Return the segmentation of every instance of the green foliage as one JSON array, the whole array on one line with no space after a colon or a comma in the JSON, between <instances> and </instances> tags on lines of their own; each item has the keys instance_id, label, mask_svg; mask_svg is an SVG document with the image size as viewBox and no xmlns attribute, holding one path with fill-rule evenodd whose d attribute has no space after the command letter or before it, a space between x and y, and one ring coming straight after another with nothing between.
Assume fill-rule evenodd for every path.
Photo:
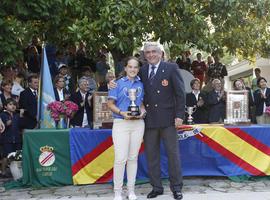
<instances>
[{"instance_id":1,"label":"green foliage","mask_svg":"<svg viewBox=\"0 0 270 200\"><path fill-rule=\"evenodd\" d=\"M38 34L43 40L60 46L66 43L73 43L81 40L85 41L90 52L97 52L101 47L105 47L112 52L114 59L118 60L127 55L131 55L134 49L138 48L144 40L160 40L161 43L166 42L170 45L171 56L177 56L180 51L190 48L196 48L209 53L215 51L222 54L226 52L232 55L240 55L247 58L253 56L258 53L264 56L269 56L269 27L270 23L269 8L270 4L269 0L191 0L157 0L153 1L147 0L101 0L97 1L81 0L15 0L1 0L0 5L0 63L10 63L21 57L21 48L27 44L33 34Z\"/></svg>"}]
</instances>

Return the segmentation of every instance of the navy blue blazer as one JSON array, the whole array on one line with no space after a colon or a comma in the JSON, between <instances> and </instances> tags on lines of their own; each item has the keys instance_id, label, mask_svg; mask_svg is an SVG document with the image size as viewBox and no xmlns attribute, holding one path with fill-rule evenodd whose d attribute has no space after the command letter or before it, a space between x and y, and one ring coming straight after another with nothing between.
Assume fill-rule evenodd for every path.
<instances>
[{"instance_id":1,"label":"navy blue blazer","mask_svg":"<svg viewBox=\"0 0 270 200\"><path fill-rule=\"evenodd\" d=\"M202 98L204 101L204 105L200 107L197 106L198 101L197 100L195 96L192 92L186 94L186 106L188 107L192 107L196 106L196 110L192 115L194 123L208 123L208 118L207 101L207 95L201 92L200 91L199 98ZM186 116L187 118L187 113Z\"/></svg>"},{"instance_id":2,"label":"navy blue blazer","mask_svg":"<svg viewBox=\"0 0 270 200\"><path fill-rule=\"evenodd\" d=\"M92 128L93 116L93 109L92 105L89 105L88 101L85 101L85 105L83 106L81 106L81 104L83 101L80 91L76 91L78 92L72 94L70 98L70 100L77 104L79 107L79 109L71 120L71 122L70 120L71 125L76 126L82 126L84 112L84 108L86 109L87 117L89 126ZM86 95L86 100L90 94L88 92ZM91 101L92 103L90 104L93 104L92 99Z\"/></svg>"},{"instance_id":3,"label":"navy blue blazer","mask_svg":"<svg viewBox=\"0 0 270 200\"><path fill-rule=\"evenodd\" d=\"M22 119L21 117L21 123L20 121L21 128L32 129L33 129L36 127L37 123L37 97L35 97L33 93L29 87L20 93L19 106L19 108L25 109L24 115Z\"/></svg>"},{"instance_id":4,"label":"navy blue blazer","mask_svg":"<svg viewBox=\"0 0 270 200\"><path fill-rule=\"evenodd\" d=\"M218 100L218 94L214 91L216 90L211 90L208 95L207 102L209 106L209 122L219 122L220 118L221 118L223 121L225 117L226 105L225 100L222 99Z\"/></svg>"},{"instance_id":5,"label":"navy blue blazer","mask_svg":"<svg viewBox=\"0 0 270 200\"><path fill-rule=\"evenodd\" d=\"M165 62L161 61L151 86L150 81L148 78L149 65L147 64L141 67L139 74L144 85L145 93L144 100L144 104L146 108L147 114L145 120L145 124L146 128L163 128L171 126L174 126L176 117L184 119L185 111L185 98L184 83L177 65L178 64Z\"/></svg>"},{"instance_id":6,"label":"navy blue blazer","mask_svg":"<svg viewBox=\"0 0 270 200\"><path fill-rule=\"evenodd\" d=\"M254 92L254 103L256 107L255 115L257 116L261 116L263 113L264 102L267 105L265 106L270 106L270 88L267 88L266 91L266 99L262 98L261 97L260 93L260 89L259 89Z\"/></svg>"}]
</instances>

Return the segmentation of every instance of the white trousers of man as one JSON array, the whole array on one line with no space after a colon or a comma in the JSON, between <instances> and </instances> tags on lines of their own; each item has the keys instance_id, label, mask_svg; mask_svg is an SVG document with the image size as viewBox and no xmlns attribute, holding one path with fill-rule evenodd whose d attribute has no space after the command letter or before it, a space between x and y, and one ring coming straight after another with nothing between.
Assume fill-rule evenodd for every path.
<instances>
[{"instance_id":1,"label":"white trousers of man","mask_svg":"<svg viewBox=\"0 0 270 200\"><path fill-rule=\"evenodd\" d=\"M113 175L114 189L115 193L121 193L122 189L125 169L126 165L127 175L127 186L129 193L134 191L135 184L137 171L137 162L139 150L143 139L145 125L143 120L139 119L140 120L132 120L114 119L112 133L113 143L114 145L115 157Z\"/></svg>"}]
</instances>

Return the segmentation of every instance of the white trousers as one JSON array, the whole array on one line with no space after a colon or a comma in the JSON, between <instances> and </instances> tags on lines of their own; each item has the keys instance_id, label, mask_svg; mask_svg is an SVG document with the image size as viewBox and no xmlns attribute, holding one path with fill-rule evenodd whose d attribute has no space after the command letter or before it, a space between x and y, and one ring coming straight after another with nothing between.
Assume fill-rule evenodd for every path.
<instances>
[{"instance_id":1,"label":"white trousers","mask_svg":"<svg viewBox=\"0 0 270 200\"><path fill-rule=\"evenodd\" d=\"M115 119L113 123L112 134L113 141L115 154L114 167L113 175L114 187L114 192L121 192L122 190L124 175L125 169L125 165L127 172L127 187L129 192L134 191L135 184L137 171L137 162L139 150L143 139L145 125L143 120L131 120Z\"/></svg>"}]
</instances>

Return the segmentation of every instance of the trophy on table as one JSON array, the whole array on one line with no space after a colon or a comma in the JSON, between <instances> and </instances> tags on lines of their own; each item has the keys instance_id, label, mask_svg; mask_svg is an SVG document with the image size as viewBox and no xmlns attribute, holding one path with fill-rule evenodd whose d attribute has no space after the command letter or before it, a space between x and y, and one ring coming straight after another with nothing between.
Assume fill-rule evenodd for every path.
<instances>
[{"instance_id":1,"label":"trophy on table","mask_svg":"<svg viewBox=\"0 0 270 200\"><path fill-rule=\"evenodd\" d=\"M192 115L196 110L196 106L191 107L187 107L186 105L185 110L185 111L188 115L187 120L187 124L191 125L194 124Z\"/></svg>"},{"instance_id":2,"label":"trophy on table","mask_svg":"<svg viewBox=\"0 0 270 200\"><path fill-rule=\"evenodd\" d=\"M135 117L140 115L140 108L135 102L138 96L139 97L141 94L142 90L140 87L136 89L135 88L129 89L126 88L126 90L125 95L126 93L131 102L129 106L128 107L128 111L131 112L127 115L133 116Z\"/></svg>"}]
</instances>

